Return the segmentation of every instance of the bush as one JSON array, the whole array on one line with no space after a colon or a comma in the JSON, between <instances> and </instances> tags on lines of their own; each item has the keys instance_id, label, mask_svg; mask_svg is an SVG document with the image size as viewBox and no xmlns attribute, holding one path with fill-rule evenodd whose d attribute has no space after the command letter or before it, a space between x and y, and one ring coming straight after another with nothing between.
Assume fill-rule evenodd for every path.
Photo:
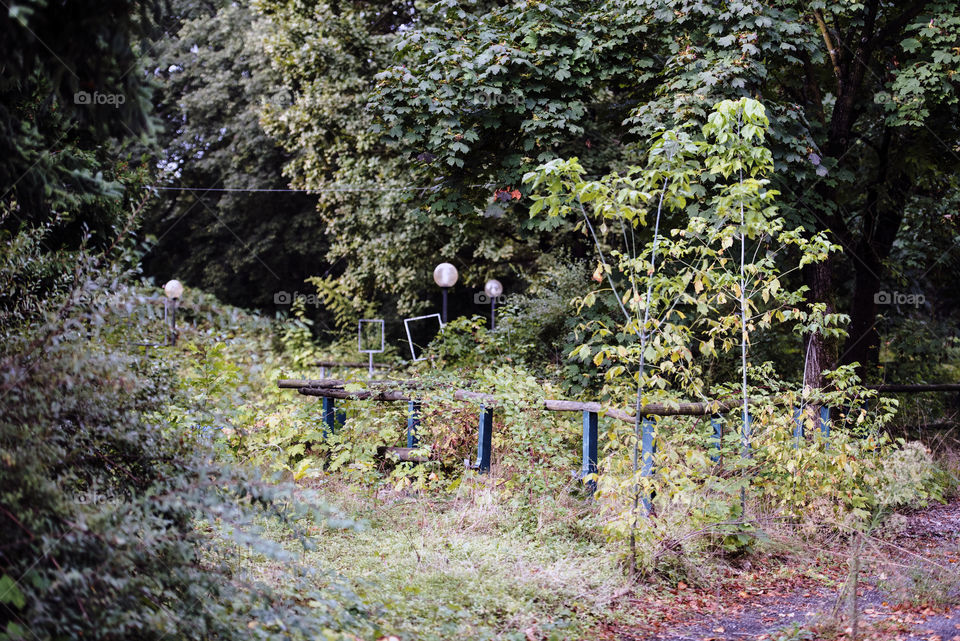
<instances>
[{"instance_id":1,"label":"bush","mask_svg":"<svg viewBox=\"0 0 960 641\"><path fill-rule=\"evenodd\" d=\"M337 523L327 509L301 503L289 487L273 485L217 461L209 438L184 421L170 420L165 405L173 400L201 415L188 399L179 399L174 368L180 352L163 347L152 351L133 345L137 329L127 321L146 300L126 285L130 278L105 255L51 253L44 250L44 231L24 231L4 243L1 282L19 284L4 301L0 369L0 606L0 639L209 639L342 637L347 630L370 631L363 604L351 594L331 592L329 577L313 576L290 566L291 579L275 589L243 573L238 552L289 562L292 558L285 548L257 535L259 524L269 517L284 526L283 541L297 535L306 544L305 528ZM42 287L34 274L52 274Z\"/></svg>"}]
</instances>

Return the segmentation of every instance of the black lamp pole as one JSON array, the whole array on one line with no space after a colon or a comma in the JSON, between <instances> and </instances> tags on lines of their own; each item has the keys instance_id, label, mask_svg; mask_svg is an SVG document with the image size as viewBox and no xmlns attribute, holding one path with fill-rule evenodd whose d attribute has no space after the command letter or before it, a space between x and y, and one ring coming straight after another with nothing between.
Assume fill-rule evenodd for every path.
<instances>
[{"instance_id":1,"label":"black lamp pole","mask_svg":"<svg viewBox=\"0 0 960 641\"><path fill-rule=\"evenodd\" d=\"M447 307L448 287L442 287L442 315L441 315L443 323L446 324L448 316Z\"/></svg>"}]
</instances>

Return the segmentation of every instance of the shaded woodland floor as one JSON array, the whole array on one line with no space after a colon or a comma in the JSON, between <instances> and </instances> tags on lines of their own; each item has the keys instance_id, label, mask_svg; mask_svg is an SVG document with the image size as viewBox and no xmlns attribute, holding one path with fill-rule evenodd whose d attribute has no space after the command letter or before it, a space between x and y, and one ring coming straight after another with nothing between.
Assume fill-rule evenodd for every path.
<instances>
[{"instance_id":1,"label":"shaded woodland floor","mask_svg":"<svg viewBox=\"0 0 960 641\"><path fill-rule=\"evenodd\" d=\"M796 560L735 573L719 587L701 590L680 584L677 589L637 594L622 606L646 610L648 623L632 628L612 626L602 631L600 637L625 641L710 641L731 640L850 639L854 637L849 599L840 597L849 574L850 552L846 542L837 541L836 549L810 550L810 564ZM960 500L896 518L900 525L891 537L868 537L861 548L856 639L949 641L960 638Z\"/></svg>"}]
</instances>

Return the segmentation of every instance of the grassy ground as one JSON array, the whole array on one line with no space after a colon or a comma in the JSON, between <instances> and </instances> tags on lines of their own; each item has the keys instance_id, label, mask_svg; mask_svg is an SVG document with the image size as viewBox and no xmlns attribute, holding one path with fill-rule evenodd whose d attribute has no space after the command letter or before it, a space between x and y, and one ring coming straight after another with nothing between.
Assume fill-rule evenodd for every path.
<instances>
[{"instance_id":1,"label":"grassy ground","mask_svg":"<svg viewBox=\"0 0 960 641\"><path fill-rule=\"evenodd\" d=\"M578 524L590 521L589 512L577 498L564 499L540 513L495 502L484 485L465 483L457 496L442 501L400 495L372 496L333 481L320 482L315 489L347 515L365 524L359 531L346 530L325 534L320 549L307 555L304 562L340 572L367 601L386 604L380 614L382 627L403 639L589 639L598 623L614 619L628 625L629 615L612 615L611 602L624 592L625 578L608 548Z\"/></svg>"},{"instance_id":2,"label":"grassy ground","mask_svg":"<svg viewBox=\"0 0 960 641\"><path fill-rule=\"evenodd\" d=\"M347 464L335 475L323 473L323 461L300 468L289 461L311 462L304 455L310 431L317 427L317 405L273 388L273 381L285 375L264 344L232 340L223 350L191 350L185 385L218 404L212 424L238 426L224 442L241 454L240 458L262 468L280 470L363 526L357 529L318 530L319 548L296 556L303 566L336 573L373 611L360 613L365 621L372 618L381 633L361 635L367 641L394 636L402 641L462 639L571 639L731 638L736 629L757 637L803 619L793 638L828 638L806 613L832 610L847 570L847 537L781 525L777 514L751 510L766 538L748 554L733 559L718 551L688 555L678 546L678 572L630 586L618 562L625 544L604 542L596 506L553 482L533 483L544 452L544 425L532 425L512 447L531 459L514 465L515 482L511 487L496 475L478 477L468 473L456 490L419 494L395 490L391 480L366 474L356 461ZM296 591L290 568L237 550L237 562L274 585ZM908 576L907 587L930 582L916 602L924 607L953 580L926 571L918 582L907 570L873 572L877 589L902 590L880 585L881 577ZM654 541L665 549L689 535L690 524L680 518ZM941 465L956 477L957 459L948 445L940 453ZM576 449L562 441L572 458L554 461L556 469L574 470ZM403 417L384 419L396 439L402 438ZM718 615L740 611L743 615L719 622ZM246 449L237 446L239 431L246 433ZM945 604L956 602L952 593L943 598ZM371 431L383 427L372 420ZM284 541L293 552L294 541ZM959 523L948 532L960 532Z\"/></svg>"}]
</instances>

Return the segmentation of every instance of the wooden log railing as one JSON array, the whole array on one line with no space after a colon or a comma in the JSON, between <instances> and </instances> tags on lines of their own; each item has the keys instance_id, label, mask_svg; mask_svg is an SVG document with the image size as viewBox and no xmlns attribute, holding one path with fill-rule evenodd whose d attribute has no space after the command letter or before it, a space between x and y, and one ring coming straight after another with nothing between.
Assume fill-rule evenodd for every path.
<instances>
[{"instance_id":1,"label":"wooden log railing","mask_svg":"<svg viewBox=\"0 0 960 641\"><path fill-rule=\"evenodd\" d=\"M431 389L420 381L363 381L363 385L373 388L368 390L350 391L343 389L347 381L336 379L281 379L277 386L284 389L297 389L301 395L339 399L370 400L382 402L400 402L418 400L409 390ZM704 416L727 412L741 405L741 401L732 399L721 401L674 403L651 403L641 406L640 413L644 416L671 416L675 415ZM545 410L567 412L591 412L618 419L628 423L634 423L636 415L632 412L607 406L597 402L585 402L555 399L543 399L539 402ZM486 406L495 407L498 403L496 395L458 389L452 393L453 400L466 401L479 401ZM391 386L405 389L382 389Z\"/></svg>"},{"instance_id":2,"label":"wooden log railing","mask_svg":"<svg viewBox=\"0 0 960 641\"><path fill-rule=\"evenodd\" d=\"M960 392L960 383L941 383L939 384L884 384L870 385L864 386L868 389L875 390L884 393L897 393L948 392Z\"/></svg>"},{"instance_id":3,"label":"wooden log railing","mask_svg":"<svg viewBox=\"0 0 960 641\"><path fill-rule=\"evenodd\" d=\"M354 391L345 389L350 380L326 379L280 379L277 384L280 389L296 389L300 395L323 398L324 434L334 430L345 421L345 414L335 408L335 400L371 400L377 402L408 402L407 446L386 449L402 461L425 462L427 457L417 447L419 443L418 432L423 399L417 392L433 389L433 384L415 380L369 380L361 382L367 389ZM672 403L651 403L641 406L641 474L648 476L653 474L653 457L656 450L653 416L710 416L711 433L709 439L715 452L710 459L719 461L724 421L721 415L742 406L738 399L698 402ZM599 417L605 416L632 424L636 423L636 413L598 403L555 399L542 399L534 403L548 411L581 412L583 421L582 464L581 473L591 494L596 490L595 476L598 470ZM454 400L480 402L477 459L471 467L483 473L489 471L492 453L493 410L500 404L496 395L457 388L451 395ZM866 388L891 393L934 392L960 392L960 384L936 384L904 385L887 384L867 386ZM823 437L830 437L830 408L821 405L813 418ZM799 408L794 408L795 427L793 433L798 446L804 435L805 413ZM759 403L760 399L748 399L748 404Z\"/></svg>"},{"instance_id":4,"label":"wooden log railing","mask_svg":"<svg viewBox=\"0 0 960 641\"><path fill-rule=\"evenodd\" d=\"M422 391L433 389L433 385L415 380L369 380L362 383L367 389L357 390L344 389L351 382L341 379L280 379L278 388L297 390L300 395L323 398L324 434L335 429L346 417L335 409L335 400L369 400L377 402L408 402L407 439L406 448L394 447L386 450L401 460L415 462L424 462L423 453L416 449L419 442L418 433L423 396ZM653 416L711 416L712 437L717 453L714 460L719 460L723 423L720 415L739 407L742 402L738 399L701 402L673 403L649 403L641 407L641 474L652 475L655 446ZM581 412L583 421L583 440L581 478L587 478L587 487L591 494L597 489L593 479L598 470L599 417L605 416L632 424L636 423L636 414L627 410L606 406L597 402L586 402L557 399L541 399L533 404L547 411ZM449 396L454 400L480 402L477 457L472 467L483 473L489 471L492 453L493 410L500 404L495 395L464 389L454 389Z\"/></svg>"},{"instance_id":5,"label":"wooden log railing","mask_svg":"<svg viewBox=\"0 0 960 641\"><path fill-rule=\"evenodd\" d=\"M331 361L318 361L313 363L314 367L330 368L367 369L371 363L365 362L353 362ZM374 369L388 370L394 367L390 364L373 362Z\"/></svg>"}]
</instances>

